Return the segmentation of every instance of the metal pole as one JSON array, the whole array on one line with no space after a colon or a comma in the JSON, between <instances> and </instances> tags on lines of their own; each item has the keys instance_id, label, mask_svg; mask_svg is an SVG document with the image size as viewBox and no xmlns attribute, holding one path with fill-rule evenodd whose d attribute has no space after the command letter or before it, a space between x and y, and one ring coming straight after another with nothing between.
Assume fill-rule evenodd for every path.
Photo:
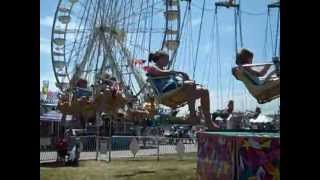
<instances>
[{"instance_id":1,"label":"metal pole","mask_svg":"<svg viewBox=\"0 0 320 180\"><path fill-rule=\"evenodd\" d=\"M50 134L54 134L54 122L55 121L51 122ZM59 125L59 121L57 124ZM59 127L59 126L58 125L58 127Z\"/></svg>"},{"instance_id":2,"label":"metal pole","mask_svg":"<svg viewBox=\"0 0 320 180\"><path fill-rule=\"evenodd\" d=\"M58 121L57 125L58 124L57 132L57 136L60 137L60 133L59 135L60 129L60 123Z\"/></svg>"},{"instance_id":3,"label":"metal pole","mask_svg":"<svg viewBox=\"0 0 320 180\"><path fill-rule=\"evenodd\" d=\"M157 157L158 155L157 159L159 162L160 158L159 160L160 153L160 149L159 148L160 144L159 139L159 135L157 135L157 146L158 144L157 151Z\"/></svg>"},{"instance_id":4,"label":"metal pole","mask_svg":"<svg viewBox=\"0 0 320 180\"><path fill-rule=\"evenodd\" d=\"M112 131L111 133L112 127L112 116L110 116L109 119L109 139L110 137L109 142L109 162L111 162L111 158L112 146Z\"/></svg>"},{"instance_id":5,"label":"metal pole","mask_svg":"<svg viewBox=\"0 0 320 180\"><path fill-rule=\"evenodd\" d=\"M96 112L96 123L95 121L96 127L96 160L98 160L99 152L99 128L98 123L100 119L100 116L99 112ZM95 101L96 85L97 85L95 81L92 91L93 102L94 101Z\"/></svg>"},{"instance_id":6,"label":"metal pole","mask_svg":"<svg viewBox=\"0 0 320 180\"><path fill-rule=\"evenodd\" d=\"M98 123L100 119L99 120L100 117L98 111L96 114L96 160L98 160L99 150L99 128Z\"/></svg>"}]
</instances>

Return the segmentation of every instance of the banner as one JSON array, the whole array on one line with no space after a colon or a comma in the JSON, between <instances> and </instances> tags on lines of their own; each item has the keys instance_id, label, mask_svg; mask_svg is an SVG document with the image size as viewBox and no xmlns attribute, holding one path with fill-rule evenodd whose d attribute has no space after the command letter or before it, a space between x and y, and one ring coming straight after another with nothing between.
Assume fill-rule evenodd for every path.
<instances>
[{"instance_id":1,"label":"banner","mask_svg":"<svg viewBox=\"0 0 320 180\"><path fill-rule=\"evenodd\" d=\"M224 180L230 180L234 179L235 175L234 162L234 147L233 138L230 136L214 135L210 135L203 133L198 133L198 153L197 172L199 179L204 180L211 180L215 179Z\"/></svg>"},{"instance_id":2,"label":"banner","mask_svg":"<svg viewBox=\"0 0 320 180\"><path fill-rule=\"evenodd\" d=\"M246 180L250 179L263 180L280 180L280 142L279 138L254 137L239 137L236 139L237 143L237 163L238 161L237 167L239 180Z\"/></svg>"},{"instance_id":3,"label":"banner","mask_svg":"<svg viewBox=\"0 0 320 180\"><path fill-rule=\"evenodd\" d=\"M48 80L44 80L43 82L42 89L42 93L43 95L47 95L48 93L49 85L49 81Z\"/></svg>"},{"instance_id":4,"label":"banner","mask_svg":"<svg viewBox=\"0 0 320 180\"><path fill-rule=\"evenodd\" d=\"M258 134L248 133L242 134L239 132L202 132L197 133L198 147L197 174L199 180L211 180L215 179L224 180L231 180L235 179L240 180L280 180L280 139L277 134L271 133Z\"/></svg>"}]
</instances>

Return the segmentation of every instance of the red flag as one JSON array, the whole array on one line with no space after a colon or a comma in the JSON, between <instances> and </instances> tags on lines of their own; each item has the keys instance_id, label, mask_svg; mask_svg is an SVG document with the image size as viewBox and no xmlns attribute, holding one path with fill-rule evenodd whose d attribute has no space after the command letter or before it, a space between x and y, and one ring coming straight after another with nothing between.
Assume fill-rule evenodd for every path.
<instances>
[{"instance_id":1,"label":"red flag","mask_svg":"<svg viewBox=\"0 0 320 180\"><path fill-rule=\"evenodd\" d=\"M48 91L47 96L49 97L53 96L53 92L52 91Z\"/></svg>"},{"instance_id":2,"label":"red flag","mask_svg":"<svg viewBox=\"0 0 320 180\"><path fill-rule=\"evenodd\" d=\"M147 66L144 66L143 69L144 71L149 72L151 71L151 67Z\"/></svg>"}]
</instances>

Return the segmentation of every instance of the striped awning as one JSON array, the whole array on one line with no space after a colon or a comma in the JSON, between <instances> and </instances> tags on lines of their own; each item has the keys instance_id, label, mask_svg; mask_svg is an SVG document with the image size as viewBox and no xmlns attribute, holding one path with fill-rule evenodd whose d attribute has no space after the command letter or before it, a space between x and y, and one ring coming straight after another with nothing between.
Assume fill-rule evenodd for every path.
<instances>
[{"instance_id":1,"label":"striped awning","mask_svg":"<svg viewBox=\"0 0 320 180\"><path fill-rule=\"evenodd\" d=\"M61 121L62 117L62 113L55 111L50 111L41 115L40 116L40 121L52 121L56 122ZM67 115L66 120L68 121L72 120L72 116L71 115Z\"/></svg>"}]
</instances>

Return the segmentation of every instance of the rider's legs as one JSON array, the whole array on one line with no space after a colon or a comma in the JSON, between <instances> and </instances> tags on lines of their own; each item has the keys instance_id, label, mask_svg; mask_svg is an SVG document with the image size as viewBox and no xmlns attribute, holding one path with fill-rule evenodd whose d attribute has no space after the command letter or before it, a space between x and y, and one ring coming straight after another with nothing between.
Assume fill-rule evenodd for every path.
<instances>
[{"instance_id":1,"label":"rider's legs","mask_svg":"<svg viewBox=\"0 0 320 180\"><path fill-rule=\"evenodd\" d=\"M196 87L194 84L190 83L186 83L188 84L184 84L184 88L183 89L185 93L190 94L191 98L192 99L194 100L200 98L201 106L204 116L207 126L208 124L209 129L217 129L218 127L215 123L211 121L210 112L210 100L209 93L208 89L201 87Z\"/></svg>"}]
</instances>

